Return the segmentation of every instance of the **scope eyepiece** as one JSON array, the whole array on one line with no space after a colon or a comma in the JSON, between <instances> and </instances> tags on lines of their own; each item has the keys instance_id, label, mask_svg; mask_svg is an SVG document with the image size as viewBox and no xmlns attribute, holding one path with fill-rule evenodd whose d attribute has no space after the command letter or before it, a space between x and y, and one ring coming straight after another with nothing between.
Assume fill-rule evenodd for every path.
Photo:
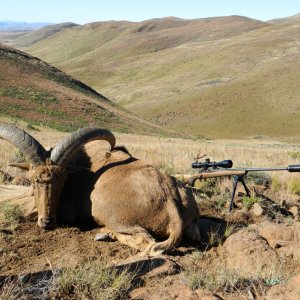
<instances>
[{"instance_id":1,"label":"scope eyepiece","mask_svg":"<svg viewBox=\"0 0 300 300\"><path fill-rule=\"evenodd\" d=\"M192 164L192 168L205 168L203 169L214 168L220 167L223 168L231 168L233 166L233 162L230 160L222 160L224 161L216 162L211 162L205 161L207 162L193 162Z\"/></svg>"}]
</instances>

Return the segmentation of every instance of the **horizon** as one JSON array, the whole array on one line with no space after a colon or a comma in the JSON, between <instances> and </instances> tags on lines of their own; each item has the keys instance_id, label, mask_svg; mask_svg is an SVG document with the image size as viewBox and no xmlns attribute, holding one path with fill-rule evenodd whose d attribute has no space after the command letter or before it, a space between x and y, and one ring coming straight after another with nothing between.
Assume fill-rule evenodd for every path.
<instances>
[{"instance_id":1,"label":"horizon","mask_svg":"<svg viewBox=\"0 0 300 300\"><path fill-rule=\"evenodd\" d=\"M17 0L4 1L2 0L0 15L0 20L4 22L43 23L51 23L55 24L69 22L77 23L81 25L94 22L109 21L125 21L138 22L158 18L174 17L182 19L197 19L215 17L223 17L235 15L246 17L262 21L266 21L274 19L289 17L300 13L300 1L294 0L279 1L273 0L266 0L262 3L258 0L247 1L231 0L224 1L220 0L213 0L207 3L207 1L195 0L176 1L166 0L162 3L158 0L152 0L151 3L141 3L141 1L133 0L122 1L120 0L111 0L109 3L101 0L87 0L83 3L78 0L46 0L42 1L36 0L27 0L23 1ZM64 12L58 14L58 10Z\"/></svg>"},{"instance_id":2,"label":"horizon","mask_svg":"<svg viewBox=\"0 0 300 300\"><path fill-rule=\"evenodd\" d=\"M201 17L193 19L181 18L182 17L173 16L155 17L148 19L144 19L139 21L135 21L123 19L112 19L93 21L86 23L81 23L70 21L57 22L45 21L31 21L33 22L26 20L4 20L0 19L0 23L11 22L9 23L22 24L26 24L31 25L40 24L53 25L65 23L74 23L78 25L85 25L90 23L105 22L123 22L121 21L137 23L151 20L155 19L174 18L180 19L183 20L194 20L201 19L216 18L229 17L234 16L243 17L263 22L267 22L272 20L281 19L292 17L300 14L300 13L296 13L296 14L285 16L283 16L279 18L274 18L266 20L261 20L249 17L250 16L240 15L222 15L206 17Z\"/></svg>"}]
</instances>

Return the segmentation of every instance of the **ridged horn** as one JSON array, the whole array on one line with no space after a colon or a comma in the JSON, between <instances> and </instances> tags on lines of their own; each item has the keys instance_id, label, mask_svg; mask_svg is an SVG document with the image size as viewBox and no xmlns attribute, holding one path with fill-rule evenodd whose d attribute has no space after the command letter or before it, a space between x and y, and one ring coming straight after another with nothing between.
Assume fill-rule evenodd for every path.
<instances>
[{"instance_id":1,"label":"ridged horn","mask_svg":"<svg viewBox=\"0 0 300 300\"><path fill-rule=\"evenodd\" d=\"M33 166L37 166L43 164L45 161L47 153L43 146L29 134L13 125L5 123L0 123L0 138L5 140L11 143L15 146L29 159Z\"/></svg>"},{"instance_id":2,"label":"ridged horn","mask_svg":"<svg viewBox=\"0 0 300 300\"><path fill-rule=\"evenodd\" d=\"M51 161L60 166L66 167L73 156L83 145L89 142L96 140L104 140L110 143L112 149L115 145L116 140L114 135L108 130L95 127L87 127L78 130L61 140L57 146L52 150L51 155Z\"/></svg>"}]
</instances>

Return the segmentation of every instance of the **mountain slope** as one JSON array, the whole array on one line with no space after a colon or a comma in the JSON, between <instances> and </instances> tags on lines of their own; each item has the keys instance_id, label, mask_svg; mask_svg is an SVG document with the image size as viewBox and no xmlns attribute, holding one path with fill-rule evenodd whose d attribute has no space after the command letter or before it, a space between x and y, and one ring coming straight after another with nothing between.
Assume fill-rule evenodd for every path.
<instances>
[{"instance_id":1,"label":"mountain slope","mask_svg":"<svg viewBox=\"0 0 300 300\"><path fill-rule=\"evenodd\" d=\"M193 20L184 20L173 18L155 19L138 23L122 22L106 22L89 24L59 33L30 47L29 52L50 62L96 89L105 93L109 98L136 113L160 125L192 134L214 138L241 138L262 136L300 140L299 128L300 124L300 49L299 45L300 23L298 17L292 17L289 22L280 22L266 23L242 17L233 16Z\"/></svg>"},{"instance_id":2,"label":"mountain slope","mask_svg":"<svg viewBox=\"0 0 300 300\"><path fill-rule=\"evenodd\" d=\"M24 53L0 44L0 66L1 70L0 79L0 118L24 121L31 125L41 125L65 131L71 131L83 126L96 125L118 131L137 133L160 134L166 134L173 135L175 134L163 129L158 126L145 121L119 108L109 100L81 82L76 80L55 68L38 59Z\"/></svg>"},{"instance_id":3,"label":"mountain slope","mask_svg":"<svg viewBox=\"0 0 300 300\"><path fill-rule=\"evenodd\" d=\"M47 58L48 61L54 62L61 66L76 68L76 67L89 66L95 57L102 61L107 61L107 58L114 59L123 59L132 56L136 56L140 54L153 53L167 49L173 48L189 42L214 40L232 36L261 27L267 26L265 23L247 18L236 16L224 17L190 20L185 20L171 17L160 19L154 19L141 22L137 22L115 21L92 23L77 27L70 31L66 32L62 32L56 36L40 42L39 44L30 48L30 52L38 56ZM51 51L48 46L55 47L56 51ZM66 62L67 57L72 62Z\"/></svg>"}]
</instances>

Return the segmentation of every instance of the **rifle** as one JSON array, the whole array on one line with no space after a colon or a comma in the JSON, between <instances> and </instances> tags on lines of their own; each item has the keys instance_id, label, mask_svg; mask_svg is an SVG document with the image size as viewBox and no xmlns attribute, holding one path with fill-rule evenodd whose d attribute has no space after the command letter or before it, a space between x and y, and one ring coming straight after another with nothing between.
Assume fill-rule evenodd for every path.
<instances>
[{"instance_id":1,"label":"rifle","mask_svg":"<svg viewBox=\"0 0 300 300\"><path fill-rule=\"evenodd\" d=\"M238 182L241 182L245 190L248 197L251 197L250 191L247 186L244 180L244 176L246 176L248 172L274 171L300 172L300 165L290 165L287 167L263 168L243 168L231 169L234 163L230 160L225 160L218 162L211 162L208 157L204 162L198 162L198 160L192 163L192 168L200 168L200 172L196 174L192 175L186 175L188 174L181 175L180 179L186 184L190 186L194 185L195 180L200 179L214 178L228 176L234 176L233 189L232 193L229 207L229 211L231 211L233 206L233 202ZM179 178L179 176L176 177Z\"/></svg>"}]
</instances>

